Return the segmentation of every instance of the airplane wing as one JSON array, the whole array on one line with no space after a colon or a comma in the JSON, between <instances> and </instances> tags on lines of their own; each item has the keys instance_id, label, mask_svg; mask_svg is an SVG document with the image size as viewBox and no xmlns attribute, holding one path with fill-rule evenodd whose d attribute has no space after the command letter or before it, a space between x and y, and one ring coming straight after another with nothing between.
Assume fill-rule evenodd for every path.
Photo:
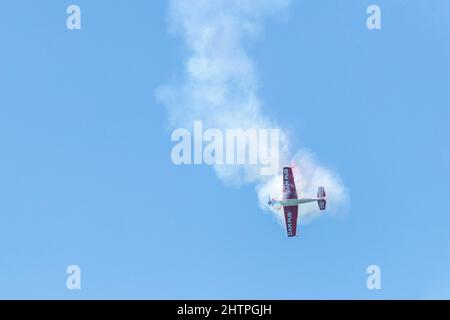
<instances>
[{"instance_id":1,"label":"airplane wing","mask_svg":"<svg viewBox=\"0 0 450 320\"><path fill-rule=\"evenodd\" d=\"M298 205L294 205L296 206L285 206L283 207L284 211L286 225L287 233L288 237L291 237L296 236L297 223L298 213Z\"/></svg>"},{"instance_id":2,"label":"airplane wing","mask_svg":"<svg viewBox=\"0 0 450 320\"><path fill-rule=\"evenodd\" d=\"M286 168L283 168L283 194L285 199L296 199L298 198L297 194L296 189L292 168L288 167L284 167Z\"/></svg>"}]
</instances>

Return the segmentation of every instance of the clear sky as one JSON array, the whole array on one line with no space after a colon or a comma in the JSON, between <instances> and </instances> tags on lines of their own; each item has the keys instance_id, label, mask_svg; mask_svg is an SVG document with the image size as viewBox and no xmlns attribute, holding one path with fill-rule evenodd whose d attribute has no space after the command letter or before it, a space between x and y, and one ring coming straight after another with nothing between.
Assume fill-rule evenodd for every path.
<instances>
[{"instance_id":1,"label":"clear sky","mask_svg":"<svg viewBox=\"0 0 450 320\"><path fill-rule=\"evenodd\" d=\"M183 68L183 41L168 34L167 1L74 1L82 9L82 29L70 31L65 26L69 1L30 1L2 1L0 13L0 298L140 298L289 298L450 298L450 211L447 201L450 190L449 80L450 74L450 6L447 0L293 1L285 14L265 20L263 36L248 48L261 84L259 96L277 122L294 134L294 144L312 149L323 164L338 172L350 195L349 208L342 215L320 217L309 224L299 226L301 237L290 239L271 214L260 210L252 183L235 189L225 186L208 166L174 166L170 160L171 143L166 109L155 100L155 90ZM382 9L382 31L366 29L366 8L377 3ZM76 264L82 269L82 290L66 289L66 266ZM366 267L373 264L380 265L382 290L366 289Z\"/></svg>"}]
</instances>

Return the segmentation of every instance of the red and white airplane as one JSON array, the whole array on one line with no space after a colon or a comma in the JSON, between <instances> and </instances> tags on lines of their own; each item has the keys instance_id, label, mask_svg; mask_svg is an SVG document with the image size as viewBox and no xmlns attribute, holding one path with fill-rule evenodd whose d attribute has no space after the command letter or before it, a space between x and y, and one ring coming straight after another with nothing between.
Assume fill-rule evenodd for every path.
<instances>
[{"instance_id":1,"label":"red and white airplane","mask_svg":"<svg viewBox=\"0 0 450 320\"><path fill-rule=\"evenodd\" d=\"M325 210L326 206L326 195L324 187L318 187L317 198L298 198L294 179L293 172L291 167L285 167L283 170L283 199L273 199L269 199L268 205L277 209L283 207L288 237L296 236L298 213L299 205L317 201L320 210Z\"/></svg>"}]
</instances>

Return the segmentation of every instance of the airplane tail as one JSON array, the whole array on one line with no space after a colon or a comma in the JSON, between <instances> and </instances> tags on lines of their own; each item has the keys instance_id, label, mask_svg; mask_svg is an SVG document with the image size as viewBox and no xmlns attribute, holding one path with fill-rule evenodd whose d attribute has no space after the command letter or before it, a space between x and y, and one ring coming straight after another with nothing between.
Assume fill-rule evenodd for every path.
<instances>
[{"instance_id":1,"label":"airplane tail","mask_svg":"<svg viewBox=\"0 0 450 320\"><path fill-rule=\"evenodd\" d=\"M326 208L326 197L325 188L323 187L319 187L318 190L317 194L318 202L317 200L318 204L320 210L325 210Z\"/></svg>"}]
</instances>

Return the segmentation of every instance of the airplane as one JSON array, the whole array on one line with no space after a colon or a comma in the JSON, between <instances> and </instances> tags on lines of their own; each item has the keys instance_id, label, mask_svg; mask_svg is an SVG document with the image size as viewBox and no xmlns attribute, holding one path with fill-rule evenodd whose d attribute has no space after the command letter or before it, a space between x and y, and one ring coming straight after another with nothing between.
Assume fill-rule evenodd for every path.
<instances>
[{"instance_id":1,"label":"airplane","mask_svg":"<svg viewBox=\"0 0 450 320\"><path fill-rule=\"evenodd\" d=\"M317 198L298 198L292 168L293 167L283 167L283 199L278 199L270 198L270 194L268 205L276 209L283 207L288 237L294 237L297 233L297 222L299 205L317 201L320 210L326 210L326 195L324 187L318 187Z\"/></svg>"}]
</instances>

